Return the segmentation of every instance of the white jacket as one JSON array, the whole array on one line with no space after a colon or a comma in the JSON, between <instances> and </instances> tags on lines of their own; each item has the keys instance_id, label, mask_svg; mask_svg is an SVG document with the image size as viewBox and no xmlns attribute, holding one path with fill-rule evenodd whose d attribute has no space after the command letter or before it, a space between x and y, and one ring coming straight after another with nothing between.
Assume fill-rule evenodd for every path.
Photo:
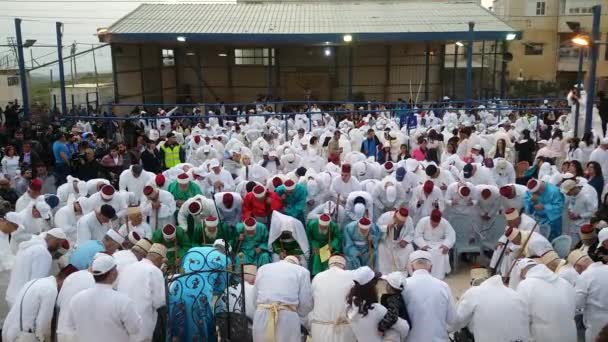
<instances>
[{"instance_id":1,"label":"white jacket","mask_svg":"<svg viewBox=\"0 0 608 342\"><path fill-rule=\"evenodd\" d=\"M46 240L40 236L34 236L31 239L20 244L16 257L14 266L11 272L9 283L6 292L6 299L10 307L16 303L17 294L20 290L28 281L49 276L51 271L52 257L47 248Z\"/></svg>"},{"instance_id":2,"label":"white jacket","mask_svg":"<svg viewBox=\"0 0 608 342\"><path fill-rule=\"evenodd\" d=\"M462 296L456 310L457 320L456 330L467 326L478 342L496 342L529 341L529 317L527 304L518 293L504 285L500 275L496 275L483 282L480 286L472 287L465 292Z\"/></svg>"},{"instance_id":3,"label":"white jacket","mask_svg":"<svg viewBox=\"0 0 608 342\"><path fill-rule=\"evenodd\" d=\"M585 342L593 342L601 330L608 322L608 265L597 262L588 267L576 280L576 303L577 309L583 310L584 322L586 327Z\"/></svg>"},{"instance_id":4,"label":"white jacket","mask_svg":"<svg viewBox=\"0 0 608 342\"><path fill-rule=\"evenodd\" d=\"M517 291L527 303L530 317L531 331L531 338L535 341L541 342L545 341L560 342L568 342L577 341L576 327L574 320L576 306L575 299L575 290L568 282L557 275L544 265L536 265L528 271L525 279L518 284Z\"/></svg>"},{"instance_id":5,"label":"white jacket","mask_svg":"<svg viewBox=\"0 0 608 342\"><path fill-rule=\"evenodd\" d=\"M141 198L143 195L143 189L148 183L154 182L155 178L155 174L146 170L142 170L141 174L137 178L132 174L132 166L128 169L121 172L119 179L119 190L127 191L134 193L137 198Z\"/></svg>"}]
</instances>

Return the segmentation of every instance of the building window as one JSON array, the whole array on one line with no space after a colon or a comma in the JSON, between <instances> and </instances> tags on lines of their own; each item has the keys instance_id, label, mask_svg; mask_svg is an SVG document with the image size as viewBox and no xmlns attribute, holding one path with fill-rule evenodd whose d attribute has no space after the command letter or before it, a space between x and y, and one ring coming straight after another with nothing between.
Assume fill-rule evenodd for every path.
<instances>
[{"instance_id":1,"label":"building window","mask_svg":"<svg viewBox=\"0 0 608 342\"><path fill-rule=\"evenodd\" d=\"M543 44L539 43L525 43L525 55L542 55L543 53Z\"/></svg>"},{"instance_id":2,"label":"building window","mask_svg":"<svg viewBox=\"0 0 608 342\"><path fill-rule=\"evenodd\" d=\"M17 76L10 76L7 78L7 82L9 87L14 86L20 85L19 84L19 77Z\"/></svg>"},{"instance_id":3,"label":"building window","mask_svg":"<svg viewBox=\"0 0 608 342\"><path fill-rule=\"evenodd\" d=\"M541 15L545 15L545 9L546 3L543 1L539 1L537 2L536 3L536 15L541 16Z\"/></svg>"},{"instance_id":4,"label":"building window","mask_svg":"<svg viewBox=\"0 0 608 342\"><path fill-rule=\"evenodd\" d=\"M267 66L269 57L269 50L272 54L272 65L276 64L275 63L275 58L274 49L262 48L251 48L247 49L235 49L234 52L235 61L235 65L263 65Z\"/></svg>"},{"instance_id":5,"label":"building window","mask_svg":"<svg viewBox=\"0 0 608 342\"><path fill-rule=\"evenodd\" d=\"M569 14L579 14L580 12L580 8L570 8L569 10Z\"/></svg>"},{"instance_id":6,"label":"building window","mask_svg":"<svg viewBox=\"0 0 608 342\"><path fill-rule=\"evenodd\" d=\"M174 66L175 64L174 50L172 49L162 49L162 54L163 66Z\"/></svg>"}]
</instances>

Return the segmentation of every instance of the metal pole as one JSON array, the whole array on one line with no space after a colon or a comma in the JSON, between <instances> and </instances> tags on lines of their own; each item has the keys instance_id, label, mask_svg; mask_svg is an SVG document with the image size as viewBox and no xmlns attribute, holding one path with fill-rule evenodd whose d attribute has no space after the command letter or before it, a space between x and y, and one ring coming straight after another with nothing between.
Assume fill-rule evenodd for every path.
<instances>
[{"instance_id":1,"label":"metal pole","mask_svg":"<svg viewBox=\"0 0 608 342\"><path fill-rule=\"evenodd\" d=\"M479 84L479 98L482 98L483 89L484 71L484 67L485 47L485 41L486 40L482 41L481 61L480 73Z\"/></svg>"},{"instance_id":2,"label":"metal pole","mask_svg":"<svg viewBox=\"0 0 608 342\"><path fill-rule=\"evenodd\" d=\"M498 41L495 40L494 43L494 58L492 76L492 97L495 97L496 91L496 79L497 61Z\"/></svg>"},{"instance_id":3,"label":"metal pole","mask_svg":"<svg viewBox=\"0 0 608 342\"><path fill-rule=\"evenodd\" d=\"M23 50L22 36L21 27L21 19L17 18L15 20L15 26L17 43L18 61L20 79L22 98L23 112L25 117L28 117L29 111L29 100L26 75L25 62Z\"/></svg>"},{"instance_id":4,"label":"metal pole","mask_svg":"<svg viewBox=\"0 0 608 342\"><path fill-rule=\"evenodd\" d=\"M579 50L578 73L577 71L577 96L580 96L580 89L579 85L583 83L582 76L582 72L584 56L584 49L581 47ZM578 100L575 106L574 130L574 137L578 137L579 126L580 108L580 103Z\"/></svg>"},{"instance_id":5,"label":"metal pole","mask_svg":"<svg viewBox=\"0 0 608 342\"><path fill-rule=\"evenodd\" d=\"M592 115L595 95L596 83L596 75L597 63L599 52L599 46L596 42L600 40L600 33L601 5L597 5L592 7L593 14L592 37L591 36L592 42L590 48L590 58L591 58L589 70L589 90L587 93L586 112L585 123L585 132L591 132L592 120Z\"/></svg>"},{"instance_id":6,"label":"metal pole","mask_svg":"<svg viewBox=\"0 0 608 342\"><path fill-rule=\"evenodd\" d=\"M352 87L353 85L353 49L352 45L349 45L348 48L348 101L352 101L353 99Z\"/></svg>"},{"instance_id":7,"label":"metal pole","mask_svg":"<svg viewBox=\"0 0 608 342\"><path fill-rule=\"evenodd\" d=\"M429 100L429 95L430 87L429 89L430 75L430 54L431 50L429 42L426 42L425 63L425 88L424 86L425 94L424 98L426 102L427 101Z\"/></svg>"},{"instance_id":8,"label":"metal pole","mask_svg":"<svg viewBox=\"0 0 608 342\"><path fill-rule=\"evenodd\" d=\"M65 115L67 114L67 109L66 96L65 83L64 64L62 50L62 30L63 24L60 22L56 22L56 36L57 40L58 62L59 70L60 90L62 114Z\"/></svg>"},{"instance_id":9,"label":"metal pole","mask_svg":"<svg viewBox=\"0 0 608 342\"><path fill-rule=\"evenodd\" d=\"M268 62L267 73L267 97L269 100L272 96L272 48L268 48L268 57L267 64Z\"/></svg>"},{"instance_id":10,"label":"metal pole","mask_svg":"<svg viewBox=\"0 0 608 342\"><path fill-rule=\"evenodd\" d=\"M506 97L506 86L507 88L506 75L507 62L505 59L505 54L507 51L507 45L506 41L502 40L502 62L501 75L500 94L500 98L503 99Z\"/></svg>"},{"instance_id":11,"label":"metal pole","mask_svg":"<svg viewBox=\"0 0 608 342\"><path fill-rule=\"evenodd\" d=\"M97 67L96 62L96 58L95 54L94 45L91 45L92 49L92 54L94 66L95 79L96 83L96 101L95 99L96 105L96 110L98 109L99 103L99 80Z\"/></svg>"},{"instance_id":12,"label":"metal pole","mask_svg":"<svg viewBox=\"0 0 608 342\"><path fill-rule=\"evenodd\" d=\"M34 50L30 49L30 53L31 67L32 69L34 66L34 64L33 51Z\"/></svg>"},{"instance_id":13,"label":"metal pole","mask_svg":"<svg viewBox=\"0 0 608 342\"><path fill-rule=\"evenodd\" d=\"M454 64L453 69L452 88L452 99L455 100L456 98L456 83L457 71L458 59L458 55L459 45L455 43Z\"/></svg>"},{"instance_id":14,"label":"metal pole","mask_svg":"<svg viewBox=\"0 0 608 342\"><path fill-rule=\"evenodd\" d=\"M473 38L474 26L475 26L474 22L469 22L468 40L467 49L467 65L465 81L465 106L469 108L471 107L471 95L472 69L472 65L473 43Z\"/></svg>"}]
</instances>

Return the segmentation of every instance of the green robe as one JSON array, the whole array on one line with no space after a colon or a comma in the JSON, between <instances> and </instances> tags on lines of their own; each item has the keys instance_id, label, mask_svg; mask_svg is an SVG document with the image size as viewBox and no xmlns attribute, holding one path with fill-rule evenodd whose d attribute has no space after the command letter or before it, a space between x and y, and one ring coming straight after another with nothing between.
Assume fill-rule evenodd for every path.
<instances>
[{"instance_id":1,"label":"green robe","mask_svg":"<svg viewBox=\"0 0 608 342\"><path fill-rule=\"evenodd\" d=\"M298 183L293 191L289 192L286 191L284 185L279 186L275 189L275 193L276 193L280 196L286 195L286 197L283 201L284 209L283 211L285 215L291 216L299 220L304 223L305 213L307 206L307 198L308 194L306 186L302 184Z\"/></svg>"},{"instance_id":2,"label":"green robe","mask_svg":"<svg viewBox=\"0 0 608 342\"><path fill-rule=\"evenodd\" d=\"M176 201L180 200L185 201L192 197L196 195L201 195L202 191L198 185L191 181L188 184L188 188L184 191L179 188L179 184L177 180L169 184L167 191L171 193Z\"/></svg>"},{"instance_id":3,"label":"green robe","mask_svg":"<svg viewBox=\"0 0 608 342\"><path fill-rule=\"evenodd\" d=\"M318 219L314 219L309 221L306 227L306 232L309 243L310 244L311 254L309 265L312 277L313 276L328 269L328 260L321 262L319 252L315 253L315 251L328 244L329 240L329 230L324 234L321 233L319 229ZM336 223L332 221L330 222L331 238L331 242L330 247L332 255L333 254L341 253L341 231Z\"/></svg>"},{"instance_id":4,"label":"green robe","mask_svg":"<svg viewBox=\"0 0 608 342\"><path fill-rule=\"evenodd\" d=\"M296 256L303 255L303 251L301 249L297 241L292 237L285 241L280 235L272 244L273 250L274 253L279 254L283 251L285 251L286 255L291 255Z\"/></svg>"},{"instance_id":5,"label":"green robe","mask_svg":"<svg viewBox=\"0 0 608 342\"><path fill-rule=\"evenodd\" d=\"M239 265L242 258L243 264L255 264L258 268L265 264L272 262L271 256L268 250L268 228L262 223L257 222L255 235L250 235L245 231L245 227L243 223L238 223L236 226L236 234L235 234L232 246L234 246L236 255L241 257L236 258L236 264ZM260 254L256 254L255 249L260 248L262 252ZM244 235L244 241L239 241L240 234ZM236 248L240 249L237 252Z\"/></svg>"},{"instance_id":6,"label":"green robe","mask_svg":"<svg viewBox=\"0 0 608 342\"><path fill-rule=\"evenodd\" d=\"M197 223L192 234L191 242L193 247L199 246L212 245L217 239L221 239L225 240L227 244L230 244L232 240L232 234L231 234L228 226L224 223L220 222L217 227L217 231L215 236L213 237L208 234L204 228L204 224L200 223Z\"/></svg>"},{"instance_id":7,"label":"green robe","mask_svg":"<svg viewBox=\"0 0 608 342\"><path fill-rule=\"evenodd\" d=\"M178 266L181 259L191 247L190 241L186 233L181 228L177 227L176 230L176 242L169 242L165 240L161 230L158 230L153 233L152 240L155 243L159 243L164 245L167 249L167 266L175 266L175 250L177 246L177 250Z\"/></svg>"}]
</instances>

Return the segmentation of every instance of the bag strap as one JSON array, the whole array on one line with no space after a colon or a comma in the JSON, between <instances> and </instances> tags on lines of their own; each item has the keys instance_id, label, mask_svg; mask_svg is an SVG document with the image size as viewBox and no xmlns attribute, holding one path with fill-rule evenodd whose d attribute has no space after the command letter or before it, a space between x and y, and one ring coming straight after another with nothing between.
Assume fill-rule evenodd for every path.
<instances>
[{"instance_id":1,"label":"bag strap","mask_svg":"<svg viewBox=\"0 0 608 342\"><path fill-rule=\"evenodd\" d=\"M40 279L37 279L31 283L26 289L21 299L20 304L20 331L24 333L23 328L23 302L28 290L30 289L32 285L38 281Z\"/></svg>"}]
</instances>

